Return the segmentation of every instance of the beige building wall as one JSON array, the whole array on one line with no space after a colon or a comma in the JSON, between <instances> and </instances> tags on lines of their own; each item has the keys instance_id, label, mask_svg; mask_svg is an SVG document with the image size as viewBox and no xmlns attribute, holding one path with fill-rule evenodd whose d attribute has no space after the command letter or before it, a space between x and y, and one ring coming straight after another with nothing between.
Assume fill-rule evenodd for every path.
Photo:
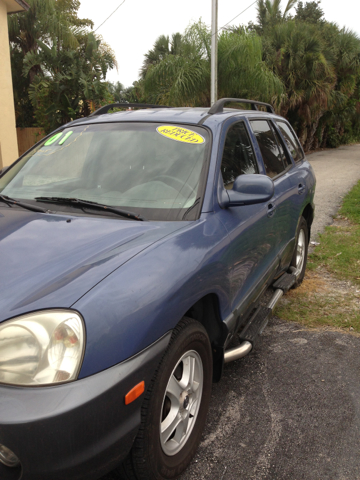
<instances>
[{"instance_id":1,"label":"beige building wall","mask_svg":"<svg viewBox=\"0 0 360 480\"><path fill-rule=\"evenodd\" d=\"M16 1L10 0L0 0L0 169L4 166L11 165L18 157L18 149L14 106L12 82L11 71L9 42L8 31L8 12L25 10Z\"/></svg>"}]
</instances>

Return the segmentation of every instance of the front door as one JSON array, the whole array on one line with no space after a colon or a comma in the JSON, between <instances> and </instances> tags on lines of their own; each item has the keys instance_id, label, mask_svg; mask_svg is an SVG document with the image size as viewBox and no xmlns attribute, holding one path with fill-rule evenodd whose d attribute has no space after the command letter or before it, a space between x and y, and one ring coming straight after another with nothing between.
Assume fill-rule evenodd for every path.
<instances>
[{"instance_id":1,"label":"front door","mask_svg":"<svg viewBox=\"0 0 360 480\"><path fill-rule=\"evenodd\" d=\"M266 281L277 266L276 249L277 235L274 226L275 217L269 212L268 201L263 204L236 206L227 208L219 211L220 218L230 237L230 243L224 259L229 271L231 292L232 312L236 310L241 324L241 317L255 298L261 291ZM259 168L254 150L245 122L241 121L232 124L227 131L222 158L221 169L222 180L226 189L232 189L235 178L240 175L253 174L259 173Z\"/></svg>"}]
</instances>

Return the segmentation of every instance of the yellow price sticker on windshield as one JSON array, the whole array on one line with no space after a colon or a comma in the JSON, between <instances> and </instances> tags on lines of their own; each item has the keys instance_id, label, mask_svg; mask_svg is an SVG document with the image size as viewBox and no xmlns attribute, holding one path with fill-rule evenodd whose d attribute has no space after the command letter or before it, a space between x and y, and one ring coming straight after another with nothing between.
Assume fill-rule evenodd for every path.
<instances>
[{"instance_id":1,"label":"yellow price sticker on windshield","mask_svg":"<svg viewBox=\"0 0 360 480\"><path fill-rule=\"evenodd\" d=\"M201 144L205 143L205 138L199 134L193 131L177 126L166 125L164 126L157 127L157 132L162 135L173 140L189 144Z\"/></svg>"}]
</instances>

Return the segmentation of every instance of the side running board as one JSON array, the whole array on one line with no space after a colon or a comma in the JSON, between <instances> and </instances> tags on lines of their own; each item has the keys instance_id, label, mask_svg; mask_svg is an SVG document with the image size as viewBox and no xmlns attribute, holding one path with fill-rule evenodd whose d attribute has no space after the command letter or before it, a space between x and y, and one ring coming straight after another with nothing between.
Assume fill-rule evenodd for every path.
<instances>
[{"instance_id":1,"label":"side running board","mask_svg":"<svg viewBox=\"0 0 360 480\"><path fill-rule=\"evenodd\" d=\"M249 353L253 348L256 337L261 334L265 328L272 313L277 303L285 292L286 293L296 282L297 277L295 272L290 274L286 273L281 276L273 285L275 291L267 306L259 306L249 321L239 335L241 343L240 345L231 349L225 351L224 358L224 362L228 363L243 357Z\"/></svg>"},{"instance_id":2,"label":"side running board","mask_svg":"<svg viewBox=\"0 0 360 480\"><path fill-rule=\"evenodd\" d=\"M276 289L280 289L285 293L295 284L297 277L294 273L285 273L280 277L279 277L272 286Z\"/></svg>"}]
</instances>

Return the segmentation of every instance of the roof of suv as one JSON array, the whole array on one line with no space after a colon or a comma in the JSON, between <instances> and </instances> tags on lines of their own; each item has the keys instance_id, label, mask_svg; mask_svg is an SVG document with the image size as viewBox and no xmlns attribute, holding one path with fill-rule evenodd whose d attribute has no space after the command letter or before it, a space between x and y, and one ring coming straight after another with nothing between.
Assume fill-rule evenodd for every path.
<instances>
[{"instance_id":1,"label":"roof of suv","mask_svg":"<svg viewBox=\"0 0 360 480\"><path fill-rule=\"evenodd\" d=\"M268 111L273 108L270 105L259 102L239 99L222 99L216 102L212 108L206 107L175 107L171 108L167 107L149 108L127 111L120 111L112 113L97 113L109 107L104 107L95 112L89 117L76 120L73 124L78 124L124 122L137 122L141 121L152 122L166 122L188 124L208 123L212 123L210 119L216 119L216 123L224 121L228 117L241 114L246 115L255 115L268 116L273 113ZM267 106L268 113L255 109L250 110L231 108L223 108L224 104L231 101L241 103L251 103L252 108L258 104ZM218 104L216 113L210 113Z\"/></svg>"},{"instance_id":2,"label":"roof of suv","mask_svg":"<svg viewBox=\"0 0 360 480\"><path fill-rule=\"evenodd\" d=\"M269 116L272 115L266 112L249 110L235 109L226 109L221 113L214 115L209 115L209 108L193 108L179 107L181 108L157 109L152 109L129 111L124 111L83 118L73 122L77 124L120 122L137 122L141 121L154 122L166 122L188 124L195 124L202 123L210 117L215 117L218 121L220 116L222 121L226 118L241 114L254 116L253 115Z\"/></svg>"}]
</instances>

